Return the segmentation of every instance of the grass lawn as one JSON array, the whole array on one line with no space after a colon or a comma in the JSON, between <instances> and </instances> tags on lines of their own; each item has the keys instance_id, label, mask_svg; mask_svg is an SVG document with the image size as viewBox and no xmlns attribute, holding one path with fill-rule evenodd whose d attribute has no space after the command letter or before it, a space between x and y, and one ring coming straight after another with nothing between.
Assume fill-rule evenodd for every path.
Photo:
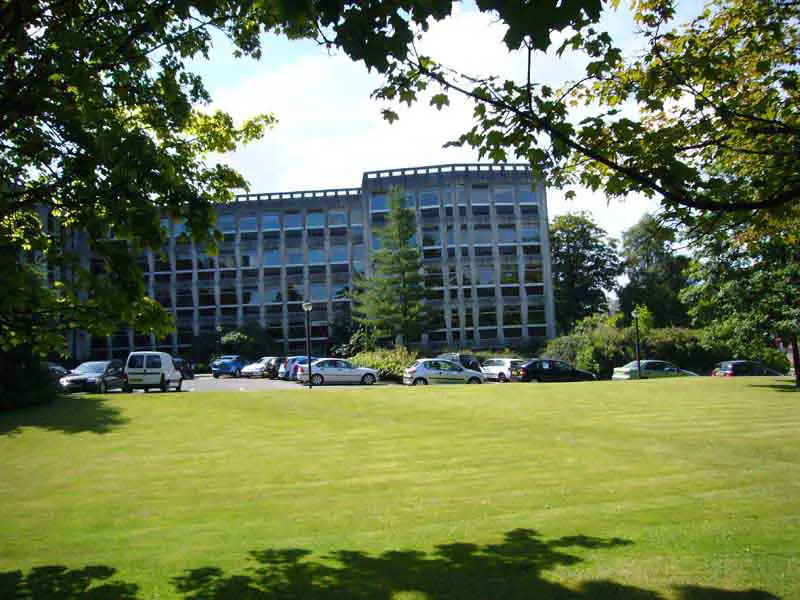
<instances>
[{"instance_id":1,"label":"grass lawn","mask_svg":"<svg viewBox=\"0 0 800 600\"><path fill-rule=\"evenodd\" d=\"M50 406L0 414L0 598L365 598L405 600L518 598L729 599L800 598L800 396L787 380L687 378L674 380L572 384L297 390L262 393L205 393L74 396Z\"/></svg>"}]
</instances>

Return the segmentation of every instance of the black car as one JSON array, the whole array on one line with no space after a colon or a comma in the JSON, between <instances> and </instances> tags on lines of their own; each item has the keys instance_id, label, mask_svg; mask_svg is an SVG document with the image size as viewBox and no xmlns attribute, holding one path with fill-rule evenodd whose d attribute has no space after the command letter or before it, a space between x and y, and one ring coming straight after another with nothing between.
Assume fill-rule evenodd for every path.
<instances>
[{"instance_id":1,"label":"black car","mask_svg":"<svg viewBox=\"0 0 800 600\"><path fill-rule=\"evenodd\" d=\"M266 363L264 372L265 376L271 379L275 379L278 377L278 373L280 366L286 359L286 357L274 357Z\"/></svg>"},{"instance_id":2,"label":"black car","mask_svg":"<svg viewBox=\"0 0 800 600\"><path fill-rule=\"evenodd\" d=\"M781 372L771 369L756 361L742 360L730 360L721 362L716 364L714 369L711 375L724 377L743 376L782 376Z\"/></svg>"},{"instance_id":3,"label":"black car","mask_svg":"<svg viewBox=\"0 0 800 600\"><path fill-rule=\"evenodd\" d=\"M63 377L69 374L69 371L62 366L56 363L52 362L46 362L45 364L47 368L48 373L53 380L57 382Z\"/></svg>"},{"instance_id":4,"label":"black car","mask_svg":"<svg viewBox=\"0 0 800 600\"><path fill-rule=\"evenodd\" d=\"M592 381L598 379L594 374L586 371L579 370L565 362L557 360L539 358L531 360L520 366L512 369L512 379L527 382L559 382Z\"/></svg>"},{"instance_id":5,"label":"black car","mask_svg":"<svg viewBox=\"0 0 800 600\"><path fill-rule=\"evenodd\" d=\"M481 365L477 358L473 355L461 353L444 353L434 357L436 358L445 359L459 364L465 368L474 371L481 372Z\"/></svg>"},{"instance_id":6,"label":"black car","mask_svg":"<svg viewBox=\"0 0 800 600\"><path fill-rule=\"evenodd\" d=\"M175 368L179 370L184 380L194 379L195 375L192 368L190 363L186 360L182 358L173 357L172 361Z\"/></svg>"},{"instance_id":7,"label":"black car","mask_svg":"<svg viewBox=\"0 0 800 600\"><path fill-rule=\"evenodd\" d=\"M112 360L110 361L92 361L82 363L59 380L62 390L67 392L78 391L92 391L103 393L115 389L123 389L123 370L124 366L122 360Z\"/></svg>"}]
</instances>

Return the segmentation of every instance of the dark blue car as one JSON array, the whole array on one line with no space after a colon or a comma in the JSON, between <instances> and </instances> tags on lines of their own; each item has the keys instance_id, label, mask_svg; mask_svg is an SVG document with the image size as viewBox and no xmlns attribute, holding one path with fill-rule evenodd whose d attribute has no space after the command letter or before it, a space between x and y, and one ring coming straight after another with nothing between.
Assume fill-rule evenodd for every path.
<instances>
[{"instance_id":1,"label":"dark blue car","mask_svg":"<svg viewBox=\"0 0 800 600\"><path fill-rule=\"evenodd\" d=\"M244 360L238 355L226 355L220 357L212 362L211 367L213 377L217 378L221 375L229 375L235 377L239 377L241 374L241 370L246 364Z\"/></svg>"}]
</instances>

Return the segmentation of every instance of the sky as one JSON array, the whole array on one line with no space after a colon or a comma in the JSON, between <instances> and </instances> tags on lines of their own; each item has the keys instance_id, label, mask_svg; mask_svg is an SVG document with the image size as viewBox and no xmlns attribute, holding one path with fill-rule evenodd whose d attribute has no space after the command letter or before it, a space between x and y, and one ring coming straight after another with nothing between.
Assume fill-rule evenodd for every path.
<instances>
[{"instance_id":1,"label":"sky","mask_svg":"<svg viewBox=\"0 0 800 600\"><path fill-rule=\"evenodd\" d=\"M202 75L213 100L212 109L227 110L238 122L263 112L273 113L279 122L262 139L224 157L224 161L238 170L249 182L252 193L360 187L364 171L479 161L477 151L470 148L443 148L444 144L471 128L472 105L451 95L451 105L440 111L424 102L397 109L400 119L391 125L380 116L383 105L369 96L381 83L381 77L340 53L332 53L312 41L291 41L275 36L265 36L263 59L233 58L231 45L217 34L209 60L195 60L190 69ZM501 42L505 29L490 16L456 2L452 17L433 24L417 48L447 65L475 75L499 74L523 80L527 61L522 53L509 53ZM565 201L564 190L547 188L549 216L586 209L610 235L617 237L647 212L656 212L658 203L639 197L608 201L600 194L577 188L577 199ZM574 58L559 60L551 55L539 55L533 64L536 80L556 86L581 74L581 63ZM604 23L623 47L635 52L634 22L625 8L604 17Z\"/></svg>"}]
</instances>

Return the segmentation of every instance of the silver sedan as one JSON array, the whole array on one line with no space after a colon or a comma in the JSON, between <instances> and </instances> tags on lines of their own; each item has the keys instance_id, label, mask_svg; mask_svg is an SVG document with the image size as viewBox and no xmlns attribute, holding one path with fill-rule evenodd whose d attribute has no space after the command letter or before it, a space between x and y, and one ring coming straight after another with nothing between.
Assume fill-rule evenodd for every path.
<instances>
[{"instance_id":1,"label":"silver sedan","mask_svg":"<svg viewBox=\"0 0 800 600\"><path fill-rule=\"evenodd\" d=\"M468 369L449 360L439 359L421 359L404 371L403 384L411 385L446 384L459 383L480 384L486 382L486 374Z\"/></svg>"},{"instance_id":2,"label":"silver sedan","mask_svg":"<svg viewBox=\"0 0 800 600\"><path fill-rule=\"evenodd\" d=\"M348 384L359 383L365 385L371 385L378 381L378 371L369 368L353 366L348 360L328 358L314 361L311 365L311 385L319 386L325 384ZM297 381L307 383L309 371L307 365L302 365L298 368Z\"/></svg>"}]
</instances>

